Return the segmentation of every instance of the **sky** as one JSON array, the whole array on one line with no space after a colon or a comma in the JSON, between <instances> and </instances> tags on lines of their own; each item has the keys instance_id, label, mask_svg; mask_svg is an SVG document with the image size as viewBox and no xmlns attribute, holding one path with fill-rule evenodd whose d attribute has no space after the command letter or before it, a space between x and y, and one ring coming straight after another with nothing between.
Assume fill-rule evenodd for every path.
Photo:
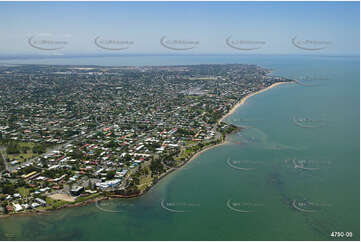
<instances>
[{"instance_id":1,"label":"sky","mask_svg":"<svg viewBox=\"0 0 361 242\"><path fill-rule=\"evenodd\" d=\"M319 54L360 55L360 9L359 2L0 2L0 55L79 55L98 54L102 55L115 54L246 54Z\"/></svg>"}]
</instances>

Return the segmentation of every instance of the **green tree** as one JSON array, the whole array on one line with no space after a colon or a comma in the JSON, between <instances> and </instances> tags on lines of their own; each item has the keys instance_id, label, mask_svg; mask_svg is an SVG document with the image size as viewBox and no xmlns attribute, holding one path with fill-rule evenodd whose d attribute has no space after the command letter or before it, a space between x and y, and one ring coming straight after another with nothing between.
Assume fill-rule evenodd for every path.
<instances>
[{"instance_id":1,"label":"green tree","mask_svg":"<svg viewBox=\"0 0 361 242\"><path fill-rule=\"evenodd\" d=\"M116 171L115 170L112 170L108 171L106 175L107 179L111 179L114 178L114 177L116 173Z\"/></svg>"}]
</instances>

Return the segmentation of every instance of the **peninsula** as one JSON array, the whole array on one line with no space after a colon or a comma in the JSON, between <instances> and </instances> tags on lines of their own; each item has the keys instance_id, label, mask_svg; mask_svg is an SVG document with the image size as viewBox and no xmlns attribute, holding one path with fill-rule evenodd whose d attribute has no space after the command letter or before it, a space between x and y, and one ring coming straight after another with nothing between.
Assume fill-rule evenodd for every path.
<instances>
[{"instance_id":1,"label":"peninsula","mask_svg":"<svg viewBox=\"0 0 361 242\"><path fill-rule=\"evenodd\" d=\"M232 64L212 65L121 67L86 66L10 65L0 66L0 197L0 213L5 216L10 215L36 213L65 207L82 205L100 199L107 199L113 197L133 197L142 195L162 178L186 164L201 152L225 141L226 135L233 132L238 132L241 128L224 122L225 118L250 97L280 84L293 81L288 79L269 75L270 71L255 65Z\"/></svg>"}]
</instances>

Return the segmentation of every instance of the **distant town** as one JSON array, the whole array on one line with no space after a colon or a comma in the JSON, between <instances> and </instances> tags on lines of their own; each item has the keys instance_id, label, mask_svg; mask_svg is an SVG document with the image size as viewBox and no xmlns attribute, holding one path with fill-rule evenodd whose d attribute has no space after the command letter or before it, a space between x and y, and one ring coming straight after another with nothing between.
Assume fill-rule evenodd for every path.
<instances>
[{"instance_id":1,"label":"distant town","mask_svg":"<svg viewBox=\"0 0 361 242\"><path fill-rule=\"evenodd\" d=\"M165 175L183 166L195 155L206 148L223 142L227 134L240 131L240 127L225 123L222 119L242 98L280 82L288 82L292 80L270 75L270 71L255 65L227 64L221 65L160 66L126 67L76 66L30 65L0 65L0 201L0 213L4 216L15 214L28 214L72 206L77 206L102 199L114 197L125 198L138 196L147 191Z\"/></svg>"}]
</instances>

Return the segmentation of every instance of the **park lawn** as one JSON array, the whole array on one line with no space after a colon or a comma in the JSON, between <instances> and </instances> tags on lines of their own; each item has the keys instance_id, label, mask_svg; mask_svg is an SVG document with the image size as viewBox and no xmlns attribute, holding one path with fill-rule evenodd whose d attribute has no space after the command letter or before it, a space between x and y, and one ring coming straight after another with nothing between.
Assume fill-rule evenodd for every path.
<instances>
[{"instance_id":1,"label":"park lawn","mask_svg":"<svg viewBox=\"0 0 361 242\"><path fill-rule=\"evenodd\" d=\"M20 162L24 162L28 159L34 158L40 155L41 154L33 153L33 149L35 145L35 143L33 142L17 142L17 143L19 146L20 151L25 147L29 148L26 153L22 152L21 152L18 154L7 154L9 160L17 160Z\"/></svg>"},{"instance_id":2,"label":"park lawn","mask_svg":"<svg viewBox=\"0 0 361 242\"><path fill-rule=\"evenodd\" d=\"M74 204L81 202L94 198L95 198L100 195L99 193L95 193L93 194L92 194L88 196L84 197L80 197L80 196L75 199L77 200L71 203L76 203Z\"/></svg>"},{"instance_id":3,"label":"park lawn","mask_svg":"<svg viewBox=\"0 0 361 242\"><path fill-rule=\"evenodd\" d=\"M195 141L189 140L191 141L186 141L185 143L186 145L185 146L197 145L195 144L199 143L199 141Z\"/></svg>"},{"instance_id":4,"label":"park lawn","mask_svg":"<svg viewBox=\"0 0 361 242\"><path fill-rule=\"evenodd\" d=\"M188 155L194 152L196 150L192 148L194 147L187 147L187 145L183 151L182 149L182 153L179 155L179 159L183 159L182 158L186 159Z\"/></svg>"},{"instance_id":5,"label":"park lawn","mask_svg":"<svg viewBox=\"0 0 361 242\"><path fill-rule=\"evenodd\" d=\"M24 162L28 159L34 158L35 157L39 155L37 154L35 154L30 151L28 153L12 154L8 154L9 161L10 160L18 160L20 162Z\"/></svg>"},{"instance_id":6,"label":"park lawn","mask_svg":"<svg viewBox=\"0 0 361 242\"><path fill-rule=\"evenodd\" d=\"M27 148L32 149L35 145L35 143L33 142L29 142L15 141L19 146L20 148L23 147L29 147Z\"/></svg>"},{"instance_id":7,"label":"park lawn","mask_svg":"<svg viewBox=\"0 0 361 242\"><path fill-rule=\"evenodd\" d=\"M30 189L24 187L20 187L16 189L21 195L23 198L28 196L30 193Z\"/></svg>"},{"instance_id":8,"label":"park lawn","mask_svg":"<svg viewBox=\"0 0 361 242\"><path fill-rule=\"evenodd\" d=\"M48 209L52 209L61 207L65 205L65 204L69 204L70 202L65 201L61 200L54 200L48 197L46 198L47 206L44 208Z\"/></svg>"},{"instance_id":9,"label":"park lawn","mask_svg":"<svg viewBox=\"0 0 361 242\"><path fill-rule=\"evenodd\" d=\"M18 154L8 154L8 158L11 160L18 160L19 162L23 162L27 159L29 159L37 156L37 154L34 154L32 151L32 150L35 145L35 143L31 142L18 142L19 148L20 150L24 147L30 148L29 149L26 153L22 153L22 152Z\"/></svg>"},{"instance_id":10,"label":"park lawn","mask_svg":"<svg viewBox=\"0 0 361 242\"><path fill-rule=\"evenodd\" d=\"M148 186L152 184L153 180L152 176L150 175L148 176L142 176L139 181L139 183L141 184L137 185L137 188L141 191L145 190Z\"/></svg>"},{"instance_id":11,"label":"park lawn","mask_svg":"<svg viewBox=\"0 0 361 242\"><path fill-rule=\"evenodd\" d=\"M187 155L188 153L190 153L185 150L183 150L181 154L174 160L178 161L181 161L182 159L186 159Z\"/></svg>"}]
</instances>

